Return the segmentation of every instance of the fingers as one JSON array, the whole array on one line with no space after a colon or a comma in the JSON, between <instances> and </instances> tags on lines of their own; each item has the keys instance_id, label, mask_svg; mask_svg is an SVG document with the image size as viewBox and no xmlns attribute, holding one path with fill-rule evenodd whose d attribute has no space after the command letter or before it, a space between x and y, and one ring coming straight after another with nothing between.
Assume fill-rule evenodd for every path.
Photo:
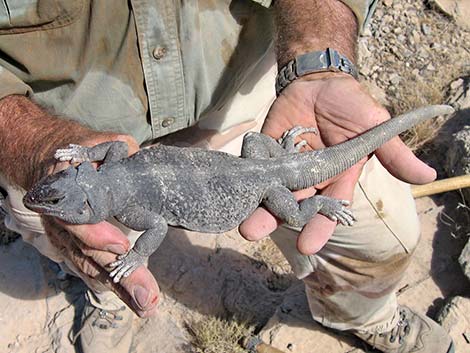
<instances>
[{"instance_id":1,"label":"fingers","mask_svg":"<svg viewBox=\"0 0 470 353\"><path fill-rule=\"evenodd\" d=\"M94 290L102 290L103 286L113 291L138 315L142 317L147 317L155 313L159 295L159 288L155 279L148 269L142 266L137 269L128 277L123 279L117 284L112 281L107 270L107 265L116 260L116 251L106 251L107 246L100 238L104 233L104 238L115 240L125 236L111 225L104 222L96 225L72 226L66 225L67 231L50 217L44 217L44 224L49 238L54 246L58 248L73 265L85 282ZM124 245L122 241L118 245L129 247L127 237ZM93 247L98 245L102 250Z\"/></svg>"},{"instance_id":2,"label":"fingers","mask_svg":"<svg viewBox=\"0 0 470 353\"><path fill-rule=\"evenodd\" d=\"M107 287L115 292L134 312L141 317L147 317L154 314L159 297L159 288L155 279L149 270L145 267L141 266L134 271L127 277L123 277L119 283L114 283L105 269L108 265L116 260L116 256L111 253L90 248L83 245L83 252L89 259L91 258L97 264L99 271L92 276L90 276L104 284Z\"/></svg>"},{"instance_id":3,"label":"fingers","mask_svg":"<svg viewBox=\"0 0 470 353\"><path fill-rule=\"evenodd\" d=\"M73 225L57 220L57 222L90 248L107 251L119 255L124 254L128 251L130 246L128 238L116 227L107 222L102 222L95 224Z\"/></svg>"},{"instance_id":4,"label":"fingers","mask_svg":"<svg viewBox=\"0 0 470 353\"><path fill-rule=\"evenodd\" d=\"M413 184L424 184L434 181L436 177L436 171L417 158L409 148L401 141L399 137L396 137L385 144L376 151L375 154L382 164L392 175L401 180Z\"/></svg>"},{"instance_id":5,"label":"fingers","mask_svg":"<svg viewBox=\"0 0 470 353\"><path fill-rule=\"evenodd\" d=\"M252 215L239 226L239 233L246 239L250 241L255 241L260 240L272 233L281 223L277 218L273 216L270 212L263 208L257 208Z\"/></svg>"},{"instance_id":6,"label":"fingers","mask_svg":"<svg viewBox=\"0 0 470 353\"><path fill-rule=\"evenodd\" d=\"M305 225L297 240L297 248L301 254L306 255L312 255L316 253L321 250L331 237L336 227L337 223L330 220L326 217L322 215L317 215L306 225Z\"/></svg>"}]
</instances>

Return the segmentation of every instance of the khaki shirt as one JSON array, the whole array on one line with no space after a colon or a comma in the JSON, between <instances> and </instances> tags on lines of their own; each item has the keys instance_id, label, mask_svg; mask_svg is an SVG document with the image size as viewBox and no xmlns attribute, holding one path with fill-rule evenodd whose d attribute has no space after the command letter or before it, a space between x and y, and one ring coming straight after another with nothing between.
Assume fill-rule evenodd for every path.
<instances>
[{"instance_id":1,"label":"khaki shirt","mask_svg":"<svg viewBox=\"0 0 470 353\"><path fill-rule=\"evenodd\" d=\"M59 114L80 122L94 129L127 133L133 135L140 143L187 127L222 108L253 72L272 45L273 27L270 0L196 0L180 1L158 0L4 0L0 2L0 98L12 94L27 94ZM365 24L378 0L342 0L354 11L361 27Z\"/></svg>"}]
</instances>

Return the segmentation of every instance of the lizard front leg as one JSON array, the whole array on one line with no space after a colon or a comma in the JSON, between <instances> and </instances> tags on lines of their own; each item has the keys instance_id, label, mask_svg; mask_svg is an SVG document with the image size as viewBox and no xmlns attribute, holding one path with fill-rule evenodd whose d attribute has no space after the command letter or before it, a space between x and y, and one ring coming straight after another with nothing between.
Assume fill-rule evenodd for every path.
<instances>
[{"instance_id":1,"label":"lizard front leg","mask_svg":"<svg viewBox=\"0 0 470 353\"><path fill-rule=\"evenodd\" d=\"M103 161L104 163L112 161L116 161L128 157L128 147L127 143L120 141L112 141L108 142L105 142L92 147L86 147L74 144L69 144L67 148L57 150L54 156L57 160L64 161L69 161L72 163L81 163L86 161L91 162Z\"/></svg>"},{"instance_id":2,"label":"lizard front leg","mask_svg":"<svg viewBox=\"0 0 470 353\"><path fill-rule=\"evenodd\" d=\"M263 199L263 204L276 216L290 225L296 227L302 227L312 219L315 214L319 213L326 216L333 221L337 221L344 225L353 225L355 218L350 210L345 207L349 205L349 201L345 200L339 200L325 196L320 195L316 195L301 201L297 202L292 192L288 189L282 186L271 187L267 190Z\"/></svg>"},{"instance_id":3,"label":"lizard front leg","mask_svg":"<svg viewBox=\"0 0 470 353\"><path fill-rule=\"evenodd\" d=\"M168 228L167 222L161 215L151 212L140 207L127 208L122 214L115 216L117 220L129 228L139 231L146 230L143 234L139 236L133 248L126 254L118 256L117 260L108 266L114 270L110 274L116 284L123 277L128 277L135 269L144 264L148 257L156 251L167 234Z\"/></svg>"}]
</instances>

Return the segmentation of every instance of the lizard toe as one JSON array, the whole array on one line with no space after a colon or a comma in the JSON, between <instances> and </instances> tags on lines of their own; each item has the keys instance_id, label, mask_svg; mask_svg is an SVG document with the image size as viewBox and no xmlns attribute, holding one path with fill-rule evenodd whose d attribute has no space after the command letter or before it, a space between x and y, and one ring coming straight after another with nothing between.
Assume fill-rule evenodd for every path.
<instances>
[{"instance_id":1,"label":"lizard toe","mask_svg":"<svg viewBox=\"0 0 470 353\"><path fill-rule=\"evenodd\" d=\"M306 140L301 140L300 142L295 145L295 152L299 152L302 147L307 145L308 144Z\"/></svg>"},{"instance_id":2,"label":"lizard toe","mask_svg":"<svg viewBox=\"0 0 470 353\"><path fill-rule=\"evenodd\" d=\"M130 269L131 265L122 265L110 273L110 277L113 278L113 282L116 283L118 283L128 270Z\"/></svg>"},{"instance_id":3,"label":"lizard toe","mask_svg":"<svg viewBox=\"0 0 470 353\"><path fill-rule=\"evenodd\" d=\"M115 268L121 265L123 262L122 260L118 260L118 261L113 262L109 264L108 265L109 268Z\"/></svg>"},{"instance_id":4,"label":"lizard toe","mask_svg":"<svg viewBox=\"0 0 470 353\"><path fill-rule=\"evenodd\" d=\"M344 210L343 211L339 211L337 214L341 224L343 225L352 226L354 223L354 218Z\"/></svg>"}]
</instances>

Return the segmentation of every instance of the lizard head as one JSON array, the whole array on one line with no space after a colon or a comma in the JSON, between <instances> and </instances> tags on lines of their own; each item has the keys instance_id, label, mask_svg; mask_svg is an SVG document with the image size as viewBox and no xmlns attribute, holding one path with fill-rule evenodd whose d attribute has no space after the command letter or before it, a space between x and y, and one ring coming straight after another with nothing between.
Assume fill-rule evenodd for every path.
<instances>
[{"instance_id":1,"label":"lizard head","mask_svg":"<svg viewBox=\"0 0 470 353\"><path fill-rule=\"evenodd\" d=\"M23 203L27 208L39 213L56 217L66 222L75 224L96 223L104 219L95 213L93 206L93 194L99 193L99 189L93 181L94 179L90 174L97 174L96 170L88 163L83 163L77 167L72 166L67 169L47 177L43 179L27 192L23 199Z\"/></svg>"}]
</instances>

